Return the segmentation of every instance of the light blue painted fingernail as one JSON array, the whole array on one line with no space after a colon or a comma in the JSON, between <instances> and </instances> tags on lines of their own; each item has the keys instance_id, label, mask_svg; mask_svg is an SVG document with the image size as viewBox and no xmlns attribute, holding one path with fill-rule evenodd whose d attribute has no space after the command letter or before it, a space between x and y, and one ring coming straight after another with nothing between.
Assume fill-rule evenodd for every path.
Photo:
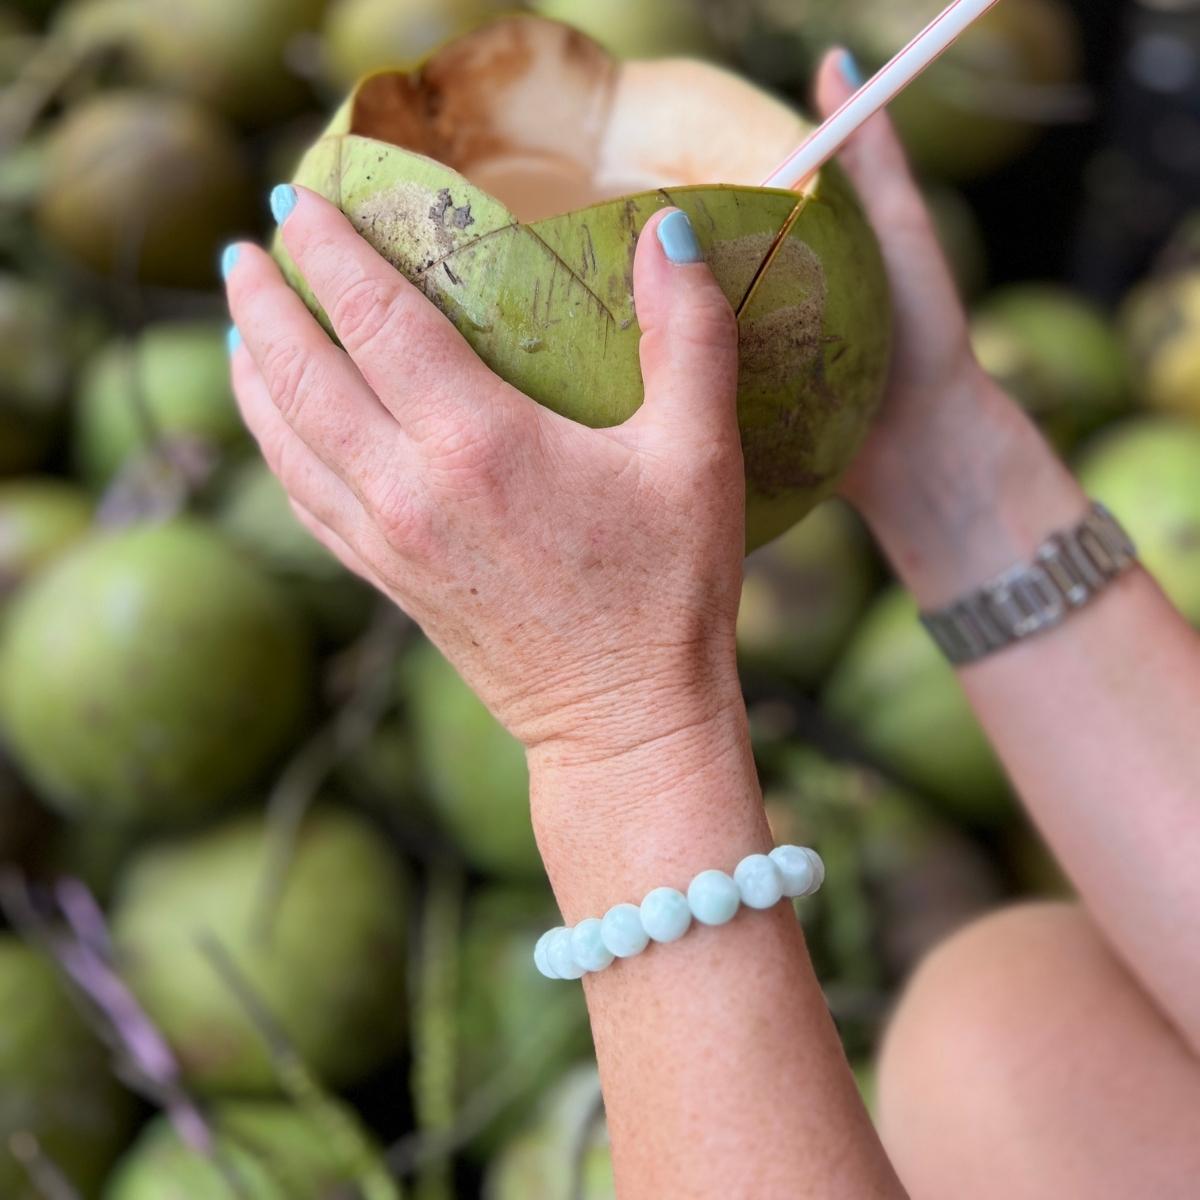
<instances>
[{"instance_id":1,"label":"light blue painted fingernail","mask_svg":"<svg viewBox=\"0 0 1200 1200\"><path fill-rule=\"evenodd\" d=\"M656 233L668 260L677 265L704 262L704 255L687 214L678 210L668 214L657 226Z\"/></svg>"},{"instance_id":2,"label":"light blue painted fingernail","mask_svg":"<svg viewBox=\"0 0 1200 1200\"><path fill-rule=\"evenodd\" d=\"M242 344L243 339L236 325L231 325L228 330L227 335L227 346L229 354L232 356Z\"/></svg>"},{"instance_id":3,"label":"light blue painted fingernail","mask_svg":"<svg viewBox=\"0 0 1200 1200\"><path fill-rule=\"evenodd\" d=\"M241 250L240 245L234 243L225 247L221 255L220 266L222 277L227 280L232 272L239 258Z\"/></svg>"},{"instance_id":4,"label":"light blue painted fingernail","mask_svg":"<svg viewBox=\"0 0 1200 1200\"><path fill-rule=\"evenodd\" d=\"M840 70L847 83L856 90L863 85L864 79L860 68L854 55L848 50L843 50L840 61Z\"/></svg>"},{"instance_id":5,"label":"light blue painted fingernail","mask_svg":"<svg viewBox=\"0 0 1200 1200\"><path fill-rule=\"evenodd\" d=\"M291 184L280 184L273 188L270 194L269 201L271 212L277 224L282 225L295 209L298 199L297 191Z\"/></svg>"}]
</instances>

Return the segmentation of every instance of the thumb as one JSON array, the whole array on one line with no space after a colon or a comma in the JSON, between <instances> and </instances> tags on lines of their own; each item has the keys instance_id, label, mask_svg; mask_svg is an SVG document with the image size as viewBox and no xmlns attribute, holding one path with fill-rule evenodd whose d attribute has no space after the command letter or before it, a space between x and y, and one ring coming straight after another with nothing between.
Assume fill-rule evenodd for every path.
<instances>
[{"instance_id":1,"label":"thumb","mask_svg":"<svg viewBox=\"0 0 1200 1200\"><path fill-rule=\"evenodd\" d=\"M697 435L704 440L737 435L736 406L738 339L737 322L729 303L705 261L703 244L687 215L677 208L657 213L644 227L637 246L633 271L635 308L641 332L640 357L645 398L630 424L664 432L670 436Z\"/></svg>"}]
</instances>

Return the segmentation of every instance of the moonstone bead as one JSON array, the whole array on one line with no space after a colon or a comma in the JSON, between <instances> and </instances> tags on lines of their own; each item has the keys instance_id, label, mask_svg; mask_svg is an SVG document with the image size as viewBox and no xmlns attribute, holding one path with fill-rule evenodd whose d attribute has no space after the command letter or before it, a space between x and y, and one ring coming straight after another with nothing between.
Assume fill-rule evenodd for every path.
<instances>
[{"instance_id":1,"label":"moonstone bead","mask_svg":"<svg viewBox=\"0 0 1200 1200\"><path fill-rule=\"evenodd\" d=\"M727 873L713 868L702 872L693 879L688 889L687 898L690 909L695 919L703 924L711 926L721 925L732 919L740 905L740 895L737 885Z\"/></svg>"},{"instance_id":2,"label":"moonstone bead","mask_svg":"<svg viewBox=\"0 0 1200 1200\"><path fill-rule=\"evenodd\" d=\"M559 927L553 930L547 945L546 958L548 965L560 979L580 979L584 973L584 968L574 960L571 943L571 929Z\"/></svg>"},{"instance_id":3,"label":"moonstone bead","mask_svg":"<svg viewBox=\"0 0 1200 1200\"><path fill-rule=\"evenodd\" d=\"M777 847L770 852L769 857L781 874L783 895L789 897L797 897L809 895L819 887L817 869L814 862L815 854L801 847L786 845Z\"/></svg>"},{"instance_id":4,"label":"moonstone bead","mask_svg":"<svg viewBox=\"0 0 1200 1200\"><path fill-rule=\"evenodd\" d=\"M686 933L692 921L692 914L686 897L676 889L668 887L659 887L648 893L641 903L640 914L643 926L650 938L659 943L668 943L676 941Z\"/></svg>"},{"instance_id":5,"label":"moonstone bead","mask_svg":"<svg viewBox=\"0 0 1200 1200\"><path fill-rule=\"evenodd\" d=\"M615 957L625 958L635 956L645 949L649 941L649 936L642 923L638 907L630 902L614 906L606 913L601 922L601 934L604 945Z\"/></svg>"},{"instance_id":6,"label":"moonstone bead","mask_svg":"<svg viewBox=\"0 0 1200 1200\"><path fill-rule=\"evenodd\" d=\"M819 854L813 849L808 847L804 847L804 852L809 858L813 865L816 879L813 889L814 892L822 886L825 880L826 873L825 864Z\"/></svg>"},{"instance_id":7,"label":"moonstone bead","mask_svg":"<svg viewBox=\"0 0 1200 1200\"><path fill-rule=\"evenodd\" d=\"M743 858L736 868L733 876L743 904L752 909L767 909L779 902L783 895L783 881L779 869L767 854L753 854Z\"/></svg>"},{"instance_id":8,"label":"moonstone bead","mask_svg":"<svg viewBox=\"0 0 1200 1200\"><path fill-rule=\"evenodd\" d=\"M548 946L557 929L550 929L541 935L535 945L533 954L534 962L539 972L548 979L555 979L559 978L550 966L548 959Z\"/></svg>"},{"instance_id":9,"label":"moonstone bead","mask_svg":"<svg viewBox=\"0 0 1200 1200\"><path fill-rule=\"evenodd\" d=\"M600 919L592 917L580 921L571 932L571 947L574 960L588 972L602 971L612 963L614 956L605 946L602 939L602 923Z\"/></svg>"}]
</instances>

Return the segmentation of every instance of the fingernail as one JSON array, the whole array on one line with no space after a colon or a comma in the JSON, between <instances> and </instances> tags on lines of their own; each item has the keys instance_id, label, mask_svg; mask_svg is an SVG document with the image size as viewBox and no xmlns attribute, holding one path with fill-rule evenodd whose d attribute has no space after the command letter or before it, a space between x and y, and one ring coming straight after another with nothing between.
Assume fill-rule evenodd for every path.
<instances>
[{"instance_id":1,"label":"fingernail","mask_svg":"<svg viewBox=\"0 0 1200 1200\"><path fill-rule=\"evenodd\" d=\"M231 357L242 344L242 337L236 325L231 325L228 330L227 335L227 347Z\"/></svg>"},{"instance_id":2,"label":"fingernail","mask_svg":"<svg viewBox=\"0 0 1200 1200\"><path fill-rule=\"evenodd\" d=\"M658 239L668 259L674 264L688 264L704 262L704 255L688 216L680 209L667 215L658 225L656 231Z\"/></svg>"},{"instance_id":3,"label":"fingernail","mask_svg":"<svg viewBox=\"0 0 1200 1200\"><path fill-rule=\"evenodd\" d=\"M273 188L270 194L269 202L271 211L276 223L282 225L295 208L298 198L295 188L289 184L280 184Z\"/></svg>"},{"instance_id":4,"label":"fingernail","mask_svg":"<svg viewBox=\"0 0 1200 1200\"><path fill-rule=\"evenodd\" d=\"M856 90L863 85L864 79L860 68L852 52L848 50L844 50L841 55L840 62L840 70L847 83Z\"/></svg>"},{"instance_id":5,"label":"fingernail","mask_svg":"<svg viewBox=\"0 0 1200 1200\"><path fill-rule=\"evenodd\" d=\"M222 253L220 264L222 277L227 280L234 268L240 255L240 246L235 243L227 246Z\"/></svg>"}]
</instances>

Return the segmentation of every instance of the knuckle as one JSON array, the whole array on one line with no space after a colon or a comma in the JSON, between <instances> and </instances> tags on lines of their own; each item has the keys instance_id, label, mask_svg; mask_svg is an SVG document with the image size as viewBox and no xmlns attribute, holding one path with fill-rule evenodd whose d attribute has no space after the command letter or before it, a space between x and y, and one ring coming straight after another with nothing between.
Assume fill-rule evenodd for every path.
<instances>
[{"instance_id":1,"label":"knuckle","mask_svg":"<svg viewBox=\"0 0 1200 1200\"><path fill-rule=\"evenodd\" d=\"M402 317L403 291L392 281L365 277L354 280L342 289L331 307L329 316L341 340L351 354L363 351L386 332L391 332Z\"/></svg>"},{"instance_id":2,"label":"knuckle","mask_svg":"<svg viewBox=\"0 0 1200 1200\"><path fill-rule=\"evenodd\" d=\"M461 496L479 496L498 492L502 479L501 464L504 457L503 437L493 421L468 422L463 420L453 420L442 425L424 441L422 447L430 477L441 488L453 491Z\"/></svg>"},{"instance_id":3,"label":"knuckle","mask_svg":"<svg viewBox=\"0 0 1200 1200\"><path fill-rule=\"evenodd\" d=\"M266 352L263 363L263 372L280 413L289 424L293 424L300 416L306 403L316 388L317 363L299 343L286 339L275 344Z\"/></svg>"},{"instance_id":4,"label":"knuckle","mask_svg":"<svg viewBox=\"0 0 1200 1200\"><path fill-rule=\"evenodd\" d=\"M434 512L421 499L409 482L399 477L390 477L371 484L366 500L379 530L388 546L410 557L429 558L435 538Z\"/></svg>"}]
</instances>

